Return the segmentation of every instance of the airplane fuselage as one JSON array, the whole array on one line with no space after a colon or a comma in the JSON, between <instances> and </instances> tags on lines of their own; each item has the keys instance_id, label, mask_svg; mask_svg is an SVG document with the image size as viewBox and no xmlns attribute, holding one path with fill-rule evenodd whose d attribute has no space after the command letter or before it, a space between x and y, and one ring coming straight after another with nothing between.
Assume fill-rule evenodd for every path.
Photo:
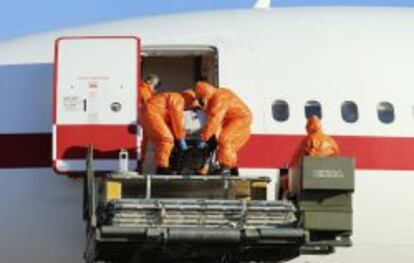
<instances>
[{"instance_id":1,"label":"airplane fuselage","mask_svg":"<svg viewBox=\"0 0 414 263\"><path fill-rule=\"evenodd\" d=\"M242 173L273 173L290 162L293 154L305 133L306 111L310 108L321 113L324 130L336 139L344 156L355 156L357 165L353 246L326 257L310 257L305 260L320 262L337 262L364 261L387 262L401 254L401 262L412 262L411 248L414 244L411 237L414 232L410 219L414 215L412 186L414 182L414 120L411 88L414 84L411 71L414 67L414 38L411 33L414 28L414 11L410 9L392 8L285 8L287 9L231 11L145 18L71 29L8 41L0 44L0 78L1 92L0 143L1 147L0 176L1 207L4 214L0 227L4 231L0 238L0 262L81 262L84 245L84 228L81 215L81 182L56 175L51 168L53 60L54 40L58 37L72 35L128 35L141 37L144 50L165 49L190 47L204 49L212 46L217 52L217 73L219 85L233 89L250 107L254 116L251 139L240 153L239 163ZM170 75L183 74L194 63L185 59L170 73L163 73L167 78L182 84L192 81L172 79ZM164 70L170 64L160 61L157 65Z\"/></svg>"}]
</instances>

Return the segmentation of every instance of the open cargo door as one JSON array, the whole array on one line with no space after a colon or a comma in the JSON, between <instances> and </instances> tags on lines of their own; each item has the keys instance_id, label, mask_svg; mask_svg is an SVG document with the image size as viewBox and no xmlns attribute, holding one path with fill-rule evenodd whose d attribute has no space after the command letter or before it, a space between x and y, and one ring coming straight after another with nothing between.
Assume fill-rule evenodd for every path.
<instances>
[{"instance_id":1,"label":"open cargo door","mask_svg":"<svg viewBox=\"0 0 414 263\"><path fill-rule=\"evenodd\" d=\"M88 146L93 145L96 171L106 171L118 169L119 154L121 149L126 149L129 154L128 167L132 170L136 169L140 139L137 125L137 91L140 75L140 40L135 37L64 37L56 40L54 68L53 163L54 168L58 173L69 174L85 170L85 158Z\"/></svg>"}]
</instances>

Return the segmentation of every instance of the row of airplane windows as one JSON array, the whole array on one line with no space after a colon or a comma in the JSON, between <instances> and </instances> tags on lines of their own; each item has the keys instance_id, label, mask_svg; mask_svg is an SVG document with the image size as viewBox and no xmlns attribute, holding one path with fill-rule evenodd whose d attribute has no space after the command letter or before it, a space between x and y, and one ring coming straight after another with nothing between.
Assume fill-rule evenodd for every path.
<instances>
[{"instance_id":1,"label":"row of airplane windows","mask_svg":"<svg viewBox=\"0 0 414 263\"><path fill-rule=\"evenodd\" d=\"M389 124L395 121L395 114L393 105L388 102L384 101L377 104L377 115L379 121L385 124ZM341 106L341 112L342 118L345 122L350 123L354 123L358 121L359 117L358 107L356 103L352 101L344 101ZM284 100L276 100L272 106L272 114L274 119L279 122L283 122L289 120L289 107L288 103ZM322 119L322 106L318 101L312 100L306 102L304 110L305 110L305 117L308 118L315 114Z\"/></svg>"}]
</instances>

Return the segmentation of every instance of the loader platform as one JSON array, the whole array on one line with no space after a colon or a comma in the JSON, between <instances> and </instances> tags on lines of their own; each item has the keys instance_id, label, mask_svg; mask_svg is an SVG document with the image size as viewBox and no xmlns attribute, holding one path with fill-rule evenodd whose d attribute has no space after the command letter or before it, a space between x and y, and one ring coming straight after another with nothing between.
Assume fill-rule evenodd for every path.
<instances>
[{"instance_id":1,"label":"loader platform","mask_svg":"<svg viewBox=\"0 0 414 263\"><path fill-rule=\"evenodd\" d=\"M275 258L275 250L281 249L279 254L286 258L289 250L292 257L297 256L299 247L303 242L305 235L304 231L295 227L297 221L295 205L290 201L242 200L233 199L238 193L233 189L237 182L249 183L268 180L264 177L251 177L247 178L215 176L139 175L128 173L123 177L118 174L112 177L100 178L88 178L90 190L96 189L96 197L91 192L89 203L85 205L85 212L88 225L88 244L85 256L87 262L103 261L108 262L148 261L189 262L193 261L220 262L224 260L242 261ZM137 194L138 198L109 199L105 194L108 181L122 182L128 186L123 194L131 196L131 188L144 190ZM191 185L193 190L203 188L208 191L198 191L199 198L188 198L189 193L184 190L182 198L176 198L177 193L170 193L174 198L157 198L163 193L156 186L166 185L174 189ZM205 198L210 192L210 199Z\"/></svg>"}]
</instances>

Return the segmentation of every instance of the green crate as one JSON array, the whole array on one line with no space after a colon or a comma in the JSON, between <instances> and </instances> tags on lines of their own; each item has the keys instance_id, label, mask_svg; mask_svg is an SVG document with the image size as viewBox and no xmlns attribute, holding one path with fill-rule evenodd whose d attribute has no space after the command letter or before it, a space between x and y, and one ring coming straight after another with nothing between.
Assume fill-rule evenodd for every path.
<instances>
[{"instance_id":1,"label":"green crate","mask_svg":"<svg viewBox=\"0 0 414 263\"><path fill-rule=\"evenodd\" d=\"M353 158L341 157L314 157L304 156L301 185L302 191L311 190L331 190L354 191L354 172L355 166Z\"/></svg>"}]
</instances>

